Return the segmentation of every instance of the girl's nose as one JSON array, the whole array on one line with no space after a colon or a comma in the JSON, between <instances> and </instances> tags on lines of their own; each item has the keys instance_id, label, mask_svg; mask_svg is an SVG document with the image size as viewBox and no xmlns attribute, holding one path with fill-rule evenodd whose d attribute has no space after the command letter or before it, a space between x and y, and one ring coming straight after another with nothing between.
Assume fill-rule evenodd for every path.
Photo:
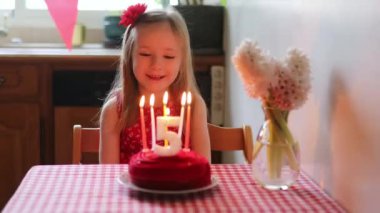
<instances>
[{"instance_id":1,"label":"girl's nose","mask_svg":"<svg viewBox=\"0 0 380 213\"><path fill-rule=\"evenodd\" d=\"M162 60L159 58L161 57L155 56L151 59L153 59L152 62L152 67L155 69L161 69L162 65Z\"/></svg>"}]
</instances>

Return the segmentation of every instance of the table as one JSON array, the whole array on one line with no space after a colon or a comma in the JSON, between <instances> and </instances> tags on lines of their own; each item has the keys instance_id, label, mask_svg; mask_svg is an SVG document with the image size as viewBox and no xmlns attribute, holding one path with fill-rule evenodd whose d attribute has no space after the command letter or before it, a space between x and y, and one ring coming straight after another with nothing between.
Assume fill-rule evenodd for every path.
<instances>
[{"instance_id":1,"label":"table","mask_svg":"<svg viewBox=\"0 0 380 213\"><path fill-rule=\"evenodd\" d=\"M11 212L131 212L345 212L346 210L324 191L302 171L297 183L285 191L270 191L263 188L252 179L250 166L245 164L215 164L211 166L213 175L217 175L219 182L218 186L206 191L199 193L172 195L147 194L132 190L118 182L117 178L128 169L128 165L45 165L35 166L31 168L3 210L4 213Z\"/></svg>"}]
</instances>

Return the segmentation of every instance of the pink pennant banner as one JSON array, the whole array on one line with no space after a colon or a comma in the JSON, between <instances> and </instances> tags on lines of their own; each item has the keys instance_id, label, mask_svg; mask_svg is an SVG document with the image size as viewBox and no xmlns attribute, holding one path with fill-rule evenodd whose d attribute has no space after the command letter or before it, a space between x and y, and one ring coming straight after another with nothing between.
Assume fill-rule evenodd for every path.
<instances>
[{"instance_id":1,"label":"pink pennant banner","mask_svg":"<svg viewBox=\"0 0 380 213\"><path fill-rule=\"evenodd\" d=\"M54 21L64 42L68 50L72 50L72 43L73 33L77 18L78 12L77 6L78 4L78 0L45 0L46 3L50 14Z\"/></svg>"}]
</instances>

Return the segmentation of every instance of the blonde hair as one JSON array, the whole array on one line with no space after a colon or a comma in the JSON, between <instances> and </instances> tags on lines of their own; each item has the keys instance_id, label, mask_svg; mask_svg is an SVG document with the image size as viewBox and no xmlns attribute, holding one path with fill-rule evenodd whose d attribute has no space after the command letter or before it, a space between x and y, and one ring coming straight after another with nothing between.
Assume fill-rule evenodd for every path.
<instances>
[{"instance_id":1,"label":"blonde hair","mask_svg":"<svg viewBox=\"0 0 380 213\"><path fill-rule=\"evenodd\" d=\"M183 56L178 75L173 83L169 87L170 96L180 104L180 92L185 91L190 91L194 94L199 94L196 84L192 64L192 59L188 29L182 16L173 8L169 8L165 10L149 11L142 14L135 22L132 26L129 26L124 34L122 45L122 53L120 57L120 62L118 71L114 83L113 87L107 97L105 103L111 98L118 94L121 94L122 100L122 107L120 117L120 123L121 127L129 126L136 122L138 111L138 100L139 96L138 83L133 73L133 63L132 58L135 42L136 26L147 25L165 22L169 23L172 30L180 39L182 43L182 56Z\"/></svg>"}]
</instances>

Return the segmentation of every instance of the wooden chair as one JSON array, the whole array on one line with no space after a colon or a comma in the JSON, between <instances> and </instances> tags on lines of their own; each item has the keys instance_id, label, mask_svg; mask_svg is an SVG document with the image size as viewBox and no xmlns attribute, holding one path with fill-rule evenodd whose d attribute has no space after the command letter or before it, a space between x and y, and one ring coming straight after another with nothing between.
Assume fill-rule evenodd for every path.
<instances>
[{"instance_id":1,"label":"wooden chair","mask_svg":"<svg viewBox=\"0 0 380 213\"><path fill-rule=\"evenodd\" d=\"M73 164L77 164L81 163L82 153L89 153L98 154L99 152L99 140L100 142L99 128L84 128L83 129L81 125L74 125L73 128L73 153L72 162Z\"/></svg>"},{"instance_id":2,"label":"wooden chair","mask_svg":"<svg viewBox=\"0 0 380 213\"><path fill-rule=\"evenodd\" d=\"M252 131L250 125L242 125L244 126L239 128L223 127L217 126L209 123L208 126L209 135L210 135L211 150L216 151L230 151L239 150L243 151L246 162L251 163L253 154L253 144Z\"/></svg>"},{"instance_id":3,"label":"wooden chair","mask_svg":"<svg viewBox=\"0 0 380 213\"><path fill-rule=\"evenodd\" d=\"M216 151L228 151L239 150L243 151L245 159L250 164L252 160L253 150L253 146L252 131L250 125L243 125L243 127L239 128L220 127L212 124L208 124L208 128L210 136L211 150ZM97 154L99 151L99 128L82 128L81 125L73 125L73 164L79 164L81 161L82 153L93 153Z\"/></svg>"}]
</instances>

